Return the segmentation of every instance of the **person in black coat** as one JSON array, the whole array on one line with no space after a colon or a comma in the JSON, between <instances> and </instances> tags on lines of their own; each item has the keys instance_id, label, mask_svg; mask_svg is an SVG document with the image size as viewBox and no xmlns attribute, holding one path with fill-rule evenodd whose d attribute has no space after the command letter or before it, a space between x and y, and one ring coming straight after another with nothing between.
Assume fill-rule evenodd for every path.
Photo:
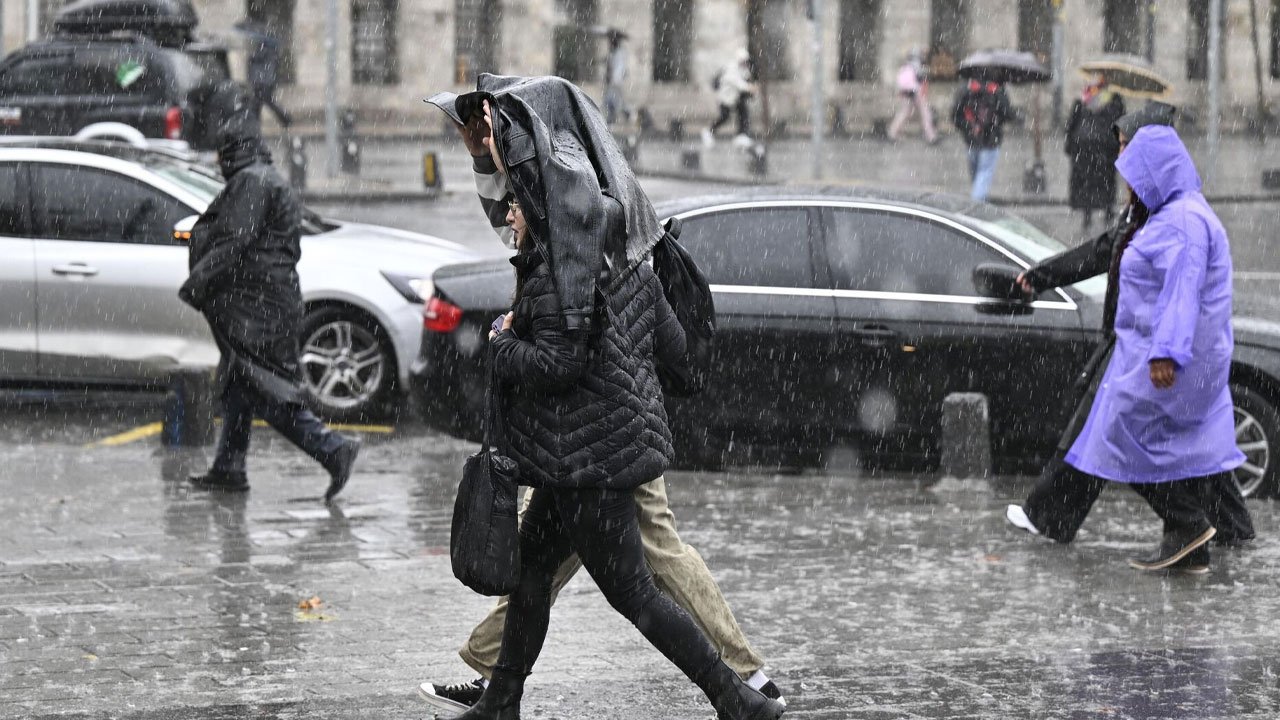
<instances>
[{"instance_id":1,"label":"person in black coat","mask_svg":"<svg viewBox=\"0 0 1280 720\"><path fill-rule=\"evenodd\" d=\"M241 492L249 489L245 466L253 417L260 417L327 469L331 480L324 499L331 500L347 484L360 443L330 430L304 406L299 363L299 335L303 306L296 266L300 256L301 206L294 192L272 167L266 148L261 141L254 102L236 87L229 84L218 90L212 106L220 112L218 160L226 185L194 226L190 243L189 276L178 293L181 299L204 315L221 352L218 374L224 421L214 461L208 472L190 479L199 488Z\"/></svg>"},{"instance_id":2,"label":"person in black coat","mask_svg":"<svg viewBox=\"0 0 1280 720\"><path fill-rule=\"evenodd\" d=\"M725 720L777 720L784 706L749 687L723 661L689 614L656 587L644 556L632 490L662 475L674 454L655 363L683 364L685 335L646 259L628 254L628 228L646 220L626 217L627 209L653 211L637 198L629 207L604 194L587 203L554 210L547 206L588 190L584 186L546 187L539 165L561 159L514 154L511 145L529 136L531 129L515 117L502 118L503 134L494 132L496 109L484 103L490 136L486 140L498 169L511 178L514 200L509 215L519 252L512 260L518 283L512 309L490 336L495 374L500 381L510 456L518 463L521 483L535 488L520 525L520 583L510 597L498 662L481 697L459 720L518 720L525 681L541 651L548 630L553 576L560 565L575 552L609 602L702 690ZM573 295L592 298L587 318L565 305L562 284L574 276L557 273L554 263L584 250L582 245L565 246L582 228L558 229L553 220L582 210L595 238L586 251L602 253L598 260L577 260L600 270L594 275L576 275L591 287L574 289ZM629 193L621 187L635 182L627 167L609 168L620 197ZM598 163L621 162L615 147L606 149L583 170ZM569 97L577 111L599 112ZM564 106L550 101L543 112L556 112ZM522 168L509 167L504 160L518 158ZM560 136L562 150L572 138Z\"/></svg>"},{"instance_id":3,"label":"person in black coat","mask_svg":"<svg viewBox=\"0 0 1280 720\"><path fill-rule=\"evenodd\" d=\"M1073 104L1066 128L1066 152L1071 164L1069 191L1069 206L1082 211L1084 232L1089 232L1095 210L1103 209L1108 226L1113 220L1116 182L1115 162L1119 152L1119 146L1113 126L1125 113L1125 106L1122 98L1108 88L1104 78L1099 77L1097 81L1086 87L1081 97Z\"/></svg>"},{"instance_id":4,"label":"person in black coat","mask_svg":"<svg viewBox=\"0 0 1280 720\"><path fill-rule=\"evenodd\" d=\"M1047 462L1027 499L1021 505L1008 505L1005 518L1017 528L1064 543L1071 543L1107 481L1078 471L1064 461L1066 455L1083 428L1116 343L1115 322L1120 286L1119 279L1120 259L1131 239L1147 220L1147 208L1133 196L1110 228L1090 241L1042 261L1019 276L1018 283L1028 297L1104 274L1107 278L1101 342L1087 362L1067 397L1075 408L1053 456ZM1233 547L1255 538L1252 520L1238 487L1229 474L1220 474L1204 490L1211 495L1204 502L1211 524L1218 530L1214 542ZM1142 108L1118 119L1112 128L1120 148L1142 127L1149 125L1173 125L1175 109L1164 102L1150 101Z\"/></svg>"}]
</instances>

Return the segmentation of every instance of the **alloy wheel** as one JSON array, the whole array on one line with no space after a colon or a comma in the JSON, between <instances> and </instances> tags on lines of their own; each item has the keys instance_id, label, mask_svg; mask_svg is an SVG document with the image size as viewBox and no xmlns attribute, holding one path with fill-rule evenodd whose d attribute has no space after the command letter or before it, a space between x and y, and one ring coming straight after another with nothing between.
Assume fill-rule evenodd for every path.
<instances>
[{"instance_id":1,"label":"alloy wheel","mask_svg":"<svg viewBox=\"0 0 1280 720\"><path fill-rule=\"evenodd\" d=\"M1234 471L1235 479L1243 495L1247 497L1256 493L1266 480L1271 458L1267 434L1264 426L1257 417L1237 406L1234 410L1235 428L1235 437L1237 446L1246 457L1245 463Z\"/></svg>"},{"instance_id":2,"label":"alloy wheel","mask_svg":"<svg viewBox=\"0 0 1280 720\"><path fill-rule=\"evenodd\" d=\"M367 404L381 389L387 362L380 343L371 331L359 324L349 320L337 319L321 325L305 340L301 356L305 381L311 394L322 404L330 408L346 410Z\"/></svg>"}]
</instances>

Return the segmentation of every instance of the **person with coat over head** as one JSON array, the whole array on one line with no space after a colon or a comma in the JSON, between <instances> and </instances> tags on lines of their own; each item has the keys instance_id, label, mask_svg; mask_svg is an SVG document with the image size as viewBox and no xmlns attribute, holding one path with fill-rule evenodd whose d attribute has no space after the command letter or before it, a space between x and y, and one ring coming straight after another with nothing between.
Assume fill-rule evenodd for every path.
<instances>
[{"instance_id":1,"label":"person with coat over head","mask_svg":"<svg viewBox=\"0 0 1280 720\"><path fill-rule=\"evenodd\" d=\"M576 87L560 78L510 78L482 75L478 83L491 133L488 140L496 167L507 176L528 232L512 262L518 279L513 308L491 340L494 370L501 383L509 455L518 463L521 483L535 488L520 525L520 582L510 598L497 667L477 703L458 717L464 720L517 720L526 679L539 655L548 629L553 578L559 566L575 552L611 605L700 688L725 720L775 720L784 707L747 686L723 661L689 615L656 587L645 561L632 490L662 475L674 456L654 361L680 366L684 359L684 335L647 260L662 228L593 103ZM468 119L474 113L458 108L457 116Z\"/></svg>"},{"instance_id":2,"label":"person with coat over head","mask_svg":"<svg viewBox=\"0 0 1280 720\"><path fill-rule=\"evenodd\" d=\"M1150 217L1135 231L1117 258L1119 290L1114 318L1116 341L1086 421L1064 460L1082 474L1127 484L1144 497L1165 523L1161 546L1149 557L1129 560L1137 570L1178 570L1190 573L1207 572L1210 558L1207 544L1216 531L1206 511L1215 486L1245 459L1235 444L1233 406L1228 384L1232 351L1232 267L1226 231L1200 192L1201 182L1189 155L1173 128L1153 125L1139 129L1122 150L1116 166Z\"/></svg>"},{"instance_id":3,"label":"person with coat over head","mask_svg":"<svg viewBox=\"0 0 1280 720\"><path fill-rule=\"evenodd\" d=\"M1082 211L1082 226L1085 233L1090 231L1095 210L1103 210L1108 226L1114 215L1116 176L1114 165L1120 147L1113 128L1116 121L1126 113L1123 98L1109 88L1103 76L1099 76L1083 90L1082 97L1073 104L1066 127L1066 153L1070 161L1069 206Z\"/></svg>"},{"instance_id":4,"label":"person with coat over head","mask_svg":"<svg viewBox=\"0 0 1280 720\"><path fill-rule=\"evenodd\" d=\"M293 190L275 171L260 136L255 102L230 82L216 92L211 106L218 115L218 161L226 184L193 228L190 242L189 277L178 292L181 299L204 315L221 352L218 374L224 420L214 460L207 473L190 478L201 489L241 492L249 490L246 467L253 418L260 417L328 470L331 480L324 496L327 503L348 483L360 444L329 429L306 408L300 378L298 330L304 311L296 266L300 256L300 225L302 208Z\"/></svg>"},{"instance_id":5,"label":"person with coat over head","mask_svg":"<svg viewBox=\"0 0 1280 720\"><path fill-rule=\"evenodd\" d=\"M1052 288L1070 285L1100 275L1107 275L1101 342L1085 365L1068 397L1075 407L1052 458L1045 465L1033 489L1022 504L1008 505L1006 518L1019 529L1063 543L1071 543L1107 481L1078 471L1066 462L1066 456L1079 435L1092 408L1105 369L1116 344L1115 320L1120 294L1120 259L1132 238L1148 219L1148 210L1139 198L1132 197L1111 228L1087 243L1047 259L1027 270L1017 280L1029 298ZM1213 476L1206 511L1217 532L1214 543L1238 547L1256 537L1249 511L1233 477L1223 474ZM1143 126L1172 126L1176 112L1172 105L1152 100L1143 107L1120 118L1113 128L1119 145L1126 144Z\"/></svg>"}]
</instances>

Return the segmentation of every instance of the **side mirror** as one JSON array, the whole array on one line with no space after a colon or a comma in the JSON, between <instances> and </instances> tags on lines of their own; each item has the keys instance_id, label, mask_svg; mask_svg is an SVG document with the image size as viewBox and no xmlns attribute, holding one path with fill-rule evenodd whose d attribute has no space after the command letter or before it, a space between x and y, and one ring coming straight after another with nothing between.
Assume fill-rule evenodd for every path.
<instances>
[{"instance_id":1,"label":"side mirror","mask_svg":"<svg viewBox=\"0 0 1280 720\"><path fill-rule=\"evenodd\" d=\"M980 296L997 300L1010 301L1025 301L1029 299L1017 284L1016 280L1022 271L1015 267L999 264L983 264L978 266L973 270L972 277L976 291Z\"/></svg>"},{"instance_id":2,"label":"side mirror","mask_svg":"<svg viewBox=\"0 0 1280 720\"><path fill-rule=\"evenodd\" d=\"M180 242L186 242L190 241L194 226L199 219L199 215L192 215L184 218L175 223L173 230L173 239Z\"/></svg>"}]
</instances>

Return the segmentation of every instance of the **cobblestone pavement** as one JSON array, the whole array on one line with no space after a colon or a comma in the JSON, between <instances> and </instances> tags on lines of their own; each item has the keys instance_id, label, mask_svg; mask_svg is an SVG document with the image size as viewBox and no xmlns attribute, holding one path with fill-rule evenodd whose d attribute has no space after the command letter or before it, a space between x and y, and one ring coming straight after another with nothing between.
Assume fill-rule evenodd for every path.
<instances>
[{"instance_id":1,"label":"cobblestone pavement","mask_svg":"<svg viewBox=\"0 0 1280 720\"><path fill-rule=\"evenodd\" d=\"M370 434L352 485L333 510L317 501L325 482L319 469L266 429L258 431L250 466L254 490L245 498L212 496L189 490L181 478L206 460L204 452L161 452L149 441L109 447L89 444L153 419L157 409L144 403L86 409L7 403L0 413L0 717L158 720L266 718L430 718L430 712L412 695L418 681L469 679L453 650L491 602L462 588L450 575L447 542L452 492L468 445L412 427ZM792 718L1273 718L1280 715L1277 508L1270 502L1251 502L1261 539L1253 549L1215 552L1213 573L1201 578L1138 575L1123 563L1156 539L1157 521L1129 492L1107 491L1075 546L1062 547L1013 533L1002 522L1003 505L1025 494L1026 479L928 482L924 477L878 477L836 469L792 475L750 471L669 475L672 501L685 538L701 550L790 702ZM588 578L578 577L557 604L546 652L527 688L525 718L664 720L713 717L698 693L607 606ZM323 604L305 611L298 604L315 596Z\"/></svg>"}]
</instances>

